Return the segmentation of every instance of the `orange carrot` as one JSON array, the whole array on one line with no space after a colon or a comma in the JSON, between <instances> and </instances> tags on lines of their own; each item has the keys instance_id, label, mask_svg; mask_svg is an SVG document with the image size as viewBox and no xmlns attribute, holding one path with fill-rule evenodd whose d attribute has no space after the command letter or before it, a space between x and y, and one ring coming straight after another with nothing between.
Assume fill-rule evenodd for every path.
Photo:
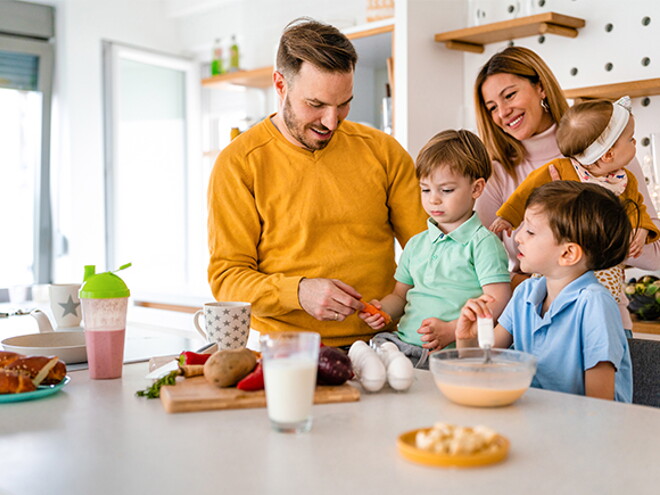
<instances>
[{"instance_id":1,"label":"orange carrot","mask_svg":"<svg viewBox=\"0 0 660 495\"><path fill-rule=\"evenodd\" d=\"M389 324L392 320L390 315L384 311L377 308L373 305L364 301L365 300L359 299L364 305L363 311L371 314L372 315L378 314L382 315L384 319L386 324Z\"/></svg>"}]
</instances>

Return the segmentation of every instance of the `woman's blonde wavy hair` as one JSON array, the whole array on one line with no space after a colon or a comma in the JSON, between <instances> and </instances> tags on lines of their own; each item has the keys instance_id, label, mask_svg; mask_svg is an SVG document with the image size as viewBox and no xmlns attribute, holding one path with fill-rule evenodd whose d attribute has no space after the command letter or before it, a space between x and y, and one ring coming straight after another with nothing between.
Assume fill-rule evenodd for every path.
<instances>
[{"instance_id":1,"label":"woman's blonde wavy hair","mask_svg":"<svg viewBox=\"0 0 660 495\"><path fill-rule=\"evenodd\" d=\"M482 87L487 78L492 75L502 73L510 74L527 79L534 85L540 84L546 95L545 103L554 122L559 122L561 118L568 108L568 104L556 79L552 72L540 56L528 48L515 46L506 48L492 56L481 69L475 81L474 92L474 97L478 130L491 158L500 162L508 174L516 179L516 168L521 162L525 155L525 149L522 143L505 132L495 124L485 104L482 94Z\"/></svg>"}]
</instances>

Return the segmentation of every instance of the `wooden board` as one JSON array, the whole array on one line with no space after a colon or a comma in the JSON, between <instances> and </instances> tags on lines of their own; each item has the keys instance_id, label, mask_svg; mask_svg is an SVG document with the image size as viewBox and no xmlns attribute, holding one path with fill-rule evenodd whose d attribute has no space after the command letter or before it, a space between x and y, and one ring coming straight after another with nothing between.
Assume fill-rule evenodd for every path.
<instances>
[{"instance_id":1,"label":"wooden board","mask_svg":"<svg viewBox=\"0 0 660 495\"><path fill-rule=\"evenodd\" d=\"M266 407L266 399L264 390L247 392L232 388L220 389L209 384L203 376L181 380L172 386L161 387L160 398L167 413L188 412L210 410L257 408ZM314 404L359 401L360 393L358 389L348 384L338 386L317 386L315 394Z\"/></svg>"}]
</instances>

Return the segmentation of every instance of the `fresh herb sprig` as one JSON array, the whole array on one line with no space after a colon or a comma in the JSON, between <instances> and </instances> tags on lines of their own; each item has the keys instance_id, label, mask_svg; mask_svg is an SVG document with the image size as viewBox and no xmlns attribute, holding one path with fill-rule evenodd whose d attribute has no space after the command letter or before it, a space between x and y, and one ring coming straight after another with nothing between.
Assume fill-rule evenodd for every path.
<instances>
[{"instance_id":1,"label":"fresh herb sprig","mask_svg":"<svg viewBox=\"0 0 660 495\"><path fill-rule=\"evenodd\" d=\"M141 397L147 397L148 399L159 398L160 396L160 390L162 386L167 385L174 385L176 381L176 377L180 375L182 370L178 369L172 371L166 375L157 380L149 387L143 390L136 391L136 396Z\"/></svg>"}]
</instances>

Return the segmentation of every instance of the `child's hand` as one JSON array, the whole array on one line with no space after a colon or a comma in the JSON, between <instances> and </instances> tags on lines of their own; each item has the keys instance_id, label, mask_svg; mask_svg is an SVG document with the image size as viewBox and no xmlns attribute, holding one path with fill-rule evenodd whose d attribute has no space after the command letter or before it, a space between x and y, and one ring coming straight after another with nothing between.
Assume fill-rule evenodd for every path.
<instances>
[{"instance_id":1,"label":"child's hand","mask_svg":"<svg viewBox=\"0 0 660 495\"><path fill-rule=\"evenodd\" d=\"M496 218L489 227L489 230L497 234L503 231L506 231L509 237L512 235L513 227L511 223L504 219L500 217L496 217Z\"/></svg>"},{"instance_id":2,"label":"child's hand","mask_svg":"<svg viewBox=\"0 0 660 495\"><path fill-rule=\"evenodd\" d=\"M365 302L362 298L359 300L364 306L361 311L366 312L372 315L379 314L383 317L386 325L392 321L391 315L386 312L382 310L382 304L379 303L378 306Z\"/></svg>"},{"instance_id":3,"label":"child's hand","mask_svg":"<svg viewBox=\"0 0 660 495\"><path fill-rule=\"evenodd\" d=\"M492 314L487 304L495 301L494 297L484 294L477 298L468 300L463 307L457 322L455 333L456 340L476 339L478 335L476 322L478 317L487 318L492 318Z\"/></svg>"},{"instance_id":4,"label":"child's hand","mask_svg":"<svg viewBox=\"0 0 660 495\"><path fill-rule=\"evenodd\" d=\"M644 246L648 235L648 229L638 228L633 233L631 237L630 247L629 252L629 257L636 258L641 255Z\"/></svg>"},{"instance_id":5,"label":"child's hand","mask_svg":"<svg viewBox=\"0 0 660 495\"><path fill-rule=\"evenodd\" d=\"M455 321L448 322L435 318L428 318L423 321L421 327L416 331L421 334L422 334L421 339L424 343L422 347L432 350L445 347L455 340Z\"/></svg>"},{"instance_id":6,"label":"child's hand","mask_svg":"<svg viewBox=\"0 0 660 495\"><path fill-rule=\"evenodd\" d=\"M373 313L363 308L357 315L366 322L371 328L375 330L379 330L386 326L387 323L389 323L381 312ZM383 308L379 300L374 299L369 303L373 306L380 310Z\"/></svg>"}]
</instances>

